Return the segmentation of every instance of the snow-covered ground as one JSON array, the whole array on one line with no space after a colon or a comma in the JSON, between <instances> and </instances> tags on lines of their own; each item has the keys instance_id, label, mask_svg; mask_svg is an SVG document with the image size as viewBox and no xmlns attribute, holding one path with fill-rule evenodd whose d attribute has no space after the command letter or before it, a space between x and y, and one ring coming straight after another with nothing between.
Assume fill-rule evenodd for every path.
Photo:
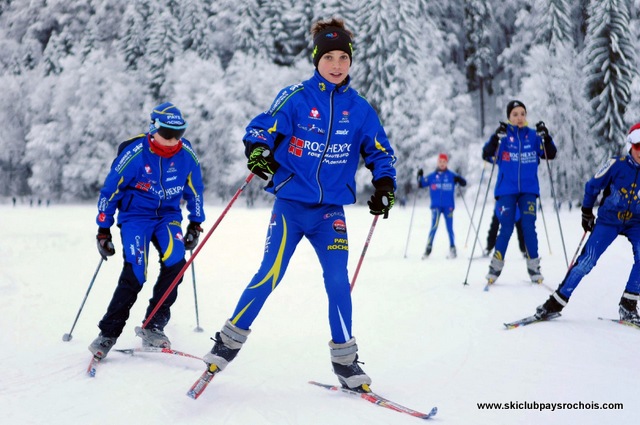
<instances>
[{"instance_id":1,"label":"snow-covered ground","mask_svg":"<svg viewBox=\"0 0 640 425\"><path fill-rule=\"evenodd\" d=\"M596 319L600 316L617 318L617 305L633 261L628 241L618 238L577 290L560 320L507 331L501 324L533 313L562 279L566 268L558 224L550 199L545 200L546 225L550 240L550 250L541 218L537 221L545 286L530 284L514 237L503 274L490 292L482 292L488 259L472 260L467 287L462 286L468 269L472 238L464 245L470 218L460 201L455 216L459 258L448 260L445 227L439 229L432 257L421 261L430 218L426 200L420 199L414 211L412 204L392 209L389 220L379 220L354 289L354 328L365 370L373 378L373 389L395 401L424 412L436 405L440 411L432 422L446 424L636 424L640 410L637 401L639 331ZM163 424L414 424L420 420L307 384L309 380L338 383L330 369L326 304L320 268L309 242L302 241L279 288L275 291L254 324L252 335L238 357L195 402L185 392L201 373L205 364L197 360L159 354L124 355L113 351L100 366L95 379L84 375L90 355L86 347L98 333L97 323L103 315L121 269L119 236L115 238L118 255L103 263L69 343L61 339L68 333L100 259L95 248L94 205L0 206L0 410L3 424L105 424L114 423ZM197 333L191 270L187 272L167 331L174 348L201 356L211 348L210 338L232 312L238 297L259 265L270 208L247 209L240 197L195 260L200 325L206 331ZM373 218L363 206L346 208L351 247L350 272L352 276ZM141 322L157 271L157 255L153 254L148 281L132 311L132 316L115 348L139 347L133 328ZM559 212L569 262L582 236L579 210ZM483 411L477 403L510 403L570 404L559 410L516 409ZM209 205L207 226L212 226L225 205ZM594 409L593 404L622 403L622 410ZM484 246L488 219L486 215L479 235ZM403 256L411 223L407 259Z\"/></svg>"}]
</instances>

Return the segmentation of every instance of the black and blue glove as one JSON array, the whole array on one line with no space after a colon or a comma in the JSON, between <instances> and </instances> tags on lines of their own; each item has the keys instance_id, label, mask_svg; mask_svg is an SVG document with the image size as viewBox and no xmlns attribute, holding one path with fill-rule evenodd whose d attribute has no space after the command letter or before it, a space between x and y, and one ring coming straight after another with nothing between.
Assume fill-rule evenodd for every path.
<instances>
[{"instance_id":1,"label":"black and blue glove","mask_svg":"<svg viewBox=\"0 0 640 425\"><path fill-rule=\"evenodd\" d=\"M383 215L384 213L383 219L388 218L389 211L393 206L395 202L394 186L393 179L389 177L385 177L373 182L375 191L368 203L370 209L370 213L374 215Z\"/></svg>"},{"instance_id":2,"label":"black and blue glove","mask_svg":"<svg viewBox=\"0 0 640 425\"><path fill-rule=\"evenodd\" d=\"M183 239L185 248L187 250L192 250L198 245L199 237L203 230L199 223L191 221L188 225L186 230L186 234Z\"/></svg>"},{"instance_id":3,"label":"black and blue glove","mask_svg":"<svg viewBox=\"0 0 640 425\"><path fill-rule=\"evenodd\" d=\"M583 207L581 208L582 214L582 227L585 232L591 232L593 229L595 221L595 217L593 213L592 208Z\"/></svg>"},{"instance_id":4,"label":"black and blue glove","mask_svg":"<svg viewBox=\"0 0 640 425\"><path fill-rule=\"evenodd\" d=\"M269 149L266 145L257 144L252 146L248 159L247 165L250 171L262 179L267 180L269 175L274 175L280 165L275 161L274 157Z\"/></svg>"},{"instance_id":5,"label":"black and blue glove","mask_svg":"<svg viewBox=\"0 0 640 425\"><path fill-rule=\"evenodd\" d=\"M102 258L106 261L108 256L113 256L115 253L115 248L112 242L112 238L111 233L109 228L105 228L99 227L98 232L96 237L97 241L97 245L98 251Z\"/></svg>"}]
</instances>

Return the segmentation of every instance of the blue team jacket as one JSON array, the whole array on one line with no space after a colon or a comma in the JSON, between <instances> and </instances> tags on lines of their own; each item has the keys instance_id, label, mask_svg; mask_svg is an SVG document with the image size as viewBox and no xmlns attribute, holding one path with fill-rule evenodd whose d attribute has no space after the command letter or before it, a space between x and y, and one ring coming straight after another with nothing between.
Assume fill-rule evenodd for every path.
<instances>
[{"instance_id":1,"label":"blue team jacket","mask_svg":"<svg viewBox=\"0 0 640 425\"><path fill-rule=\"evenodd\" d=\"M603 198L598 209L598 223L614 225L627 224L640 224L640 204L638 196L638 191L640 183L640 165L629 155L610 158L585 185L585 192L583 200L583 207L592 208L600 192L604 191Z\"/></svg>"},{"instance_id":2,"label":"blue team jacket","mask_svg":"<svg viewBox=\"0 0 640 425\"><path fill-rule=\"evenodd\" d=\"M494 194L496 198L502 195L509 195L521 193L531 193L539 196L539 183L537 174L540 158L545 158L545 148L546 150L546 158L551 159L555 158L557 150L552 139L543 147L543 139L537 135L535 130L526 126L521 128L509 123L507 127L507 135L500 141L497 152L496 163L498 167L498 172ZM492 135L483 148L483 159L490 162L496 154Z\"/></svg>"},{"instance_id":3,"label":"blue team jacket","mask_svg":"<svg viewBox=\"0 0 640 425\"><path fill-rule=\"evenodd\" d=\"M466 183L464 179L455 173L447 169L443 171L438 170L425 176L419 177L418 180L418 185L420 188L429 186L431 203L430 208L455 208L454 196L455 194L455 178L457 177Z\"/></svg>"},{"instance_id":4,"label":"blue team jacket","mask_svg":"<svg viewBox=\"0 0 640 425\"><path fill-rule=\"evenodd\" d=\"M106 178L98 200L98 214L96 221L99 227L108 228L114 224L114 214L118 208L118 224L134 220L175 215L177 220L181 220L180 200L184 197L189 212L188 220L200 223L206 219L203 209L203 185L199 161L189 141L183 138L182 149L171 158L162 158L150 150L149 134L143 134L131 140L128 145L124 144L121 152L113 162L109 173Z\"/></svg>"},{"instance_id":5,"label":"blue team jacket","mask_svg":"<svg viewBox=\"0 0 640 425\"><path fill-rule=\"evenodd\" d=\"M361 155L373 175L373 181L389 176L395 184L394 152L376 113L369 103L347 84L338 88L326 80L316 71L311 79L281 90L268 110L255 117L249 124L243 139L248 148L255 144L263 144L268 146L279 166L266 190L274 194L279 198L299 201L311 204L325 204L346 205L356 202L356 187L355 176Z\"/></svg>"}]
</instances>

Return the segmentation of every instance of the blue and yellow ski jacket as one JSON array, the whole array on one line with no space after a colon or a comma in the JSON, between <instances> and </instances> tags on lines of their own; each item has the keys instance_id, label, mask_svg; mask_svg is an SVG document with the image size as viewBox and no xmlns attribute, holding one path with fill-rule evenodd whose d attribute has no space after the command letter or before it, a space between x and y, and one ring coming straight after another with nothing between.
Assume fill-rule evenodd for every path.
<instances>
[{"instance_id":1,"label":"blue and yellow ski jacket","mask_svg":"<svg viewBox=\"0 0 640 425\"><path fill-rule=\"evenodd\" d=\"M640 221L640 200L638 194L638 188L640 184L640 165L629 155L610 158L600 168L596 173L585 185L585 192L582 206L586 208L592 208L595 204L598 195L603 191L603 196L598 209L598 222L611 225L630 224L638 225Z\"/></svg>"},{"instance_id":2,"label":"blue and yellow ski jacket","mask_svg":"<svg viewBox=\"0 0 640 425\"><path fill-rule=\"evenodd\" d=\"M247 155L255 144L264 144L272 151L279 166L266 190L275 194L278 198L294 200L311 204L325 204L346 205L356 202L356 187L355 176L361 156L364 160L365 166L371 170L373 176L372 181L377 181L384 177L390 177L395 184L395 157L385 132L376 113L369 103L347 84L339 87L326 81L316 70L312 78L281 90L268 110L255 117L248 125L244 139Z\"/></svg>"},{"instance_id":3,"label":"blue and yellow ski jacket","mask_svg":"<svg viewBox=\"0 0 640 425\"><path fill-rule=\"evenodd\" d=\"M483 148L483 157L485 161L493 162L494 155L498 171L494 194L496 198L502 195L509 195L521 193L530 193L539 196L539 183L537 174L540 158L555 159L557 150L551 136L546 143L536 134L536 130L526 126L521 128L509 123L507 127L506 137L502 138L499 144L496 136L492 135Z\"/></svg>"},{"instance_id":4,"label":"blue and yellow ski jacket","mask_svg":"<svg viewBox=\"0 0 640 425\"><path fill-rule=\"evenodd\" d=\"M188 140L182 139L182 149L170 158L164 158L154 153L150 148L148 134L141 134L127 143L112 164L110 171L100 192L98 203L98 214L96 221L99 227L108 228L113 225L115 213L118 209L118 224L134 220L175 215L177 221L181 221L182 216L180 206L181 199L185 198L189 220L200 223L205 220L203 205L203 193L204 189L199 161Z\"/></svg>"}]
</instances>

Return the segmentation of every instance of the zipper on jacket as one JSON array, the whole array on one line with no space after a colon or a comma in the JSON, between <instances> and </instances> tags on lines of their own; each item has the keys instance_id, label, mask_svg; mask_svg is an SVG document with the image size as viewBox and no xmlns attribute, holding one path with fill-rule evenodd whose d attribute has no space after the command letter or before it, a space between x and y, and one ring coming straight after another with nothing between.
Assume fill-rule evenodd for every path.
<instances>
[{"instance_id":1,"label":"zipper on jacket","mask_svg":"<svg viewBox=\"0 0 640 425\"><path fill-rule=\"evenodd\" d=\"M317 169L316 174L316 181L318 185L319 192L319 196L318 203L321 204L323 200L323 191L319 176L320 174L320 169L322 165L327 151L330 143L332 131L333 117L333 99L336 88L330 92L329 122L327 132L327 136L325 144L325 148L320 157L320 162Z\"/></svg>"},{"instance_id":2,"label":"zipper on jacket","mask_svg":"<svg viewBox=\"0 0 640 425\"><path fill-rule=\"evenodd\" d=\"M517 126L516 129L516 134L518 139L519 145L519 150L518 171L518 192L522 192L521 185L521 180L522 152L522 142L520 138L520 130Z\"/></svg>"},{"instance_id":3,"label":"zipper on jacket","mask_svg":"<svg viewBox=\"0 0 640 425\"><path fill-rule=\"evenodd\" d=\"M159 163L158 161L159 167L159 182L158 182L162 192L163 196L166 197L166 195L163 184L162 183L163 172L162 163L162 157L159 156ZM158 197L158 206L156 209L156 216L160 216L159 211L162 205L162 199L164 198Z\"/></svg>"}]
</instances>

